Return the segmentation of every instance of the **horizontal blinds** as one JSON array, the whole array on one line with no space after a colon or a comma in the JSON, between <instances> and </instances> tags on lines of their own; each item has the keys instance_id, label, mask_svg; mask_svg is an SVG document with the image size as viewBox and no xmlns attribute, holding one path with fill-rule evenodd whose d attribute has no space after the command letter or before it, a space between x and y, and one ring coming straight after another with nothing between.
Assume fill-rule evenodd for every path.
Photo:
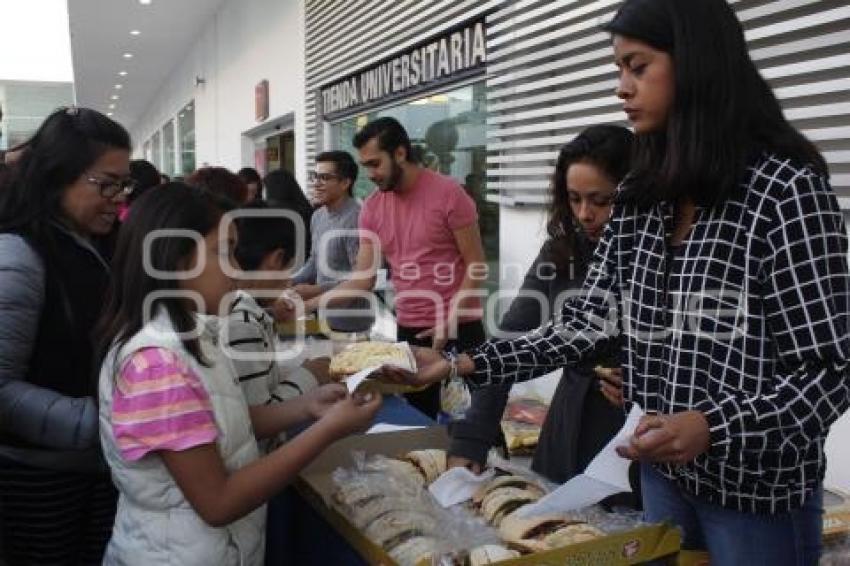
<instances>
[{"instance_id":1,"label":"horizontal blinds","mask_svg":"<svg viewBox=\"0 0 850 566\"><path fill-rule=\"evenodd\" d=\"M442 31L504 5L504 0L307 0L305 13L306 45L306 147L308 167L312 164L316 154L323 149L321 145L322 123L318 115L317 96L318 88L343 77L434 36Z\"/></svg>"},{"instance_id":2,"label":"horizontal blinds","mask_svg":"<svg viewBox=\"0 0 850 566\"><path fill-rule=\"evenodd\" d=\"M488 63L487 68L488 123L488 189L505 203L544 203L555 155L559 146L589 124L625 123L614 90L616 83L609 38L599 27L612 17L622 0L306 0L306 147L309 164L321 147L322 123L317 115L316 89L424 40L456 24L487 12ZM844 203L850 203L850 7L842 0L739 0L730 2L743 23L753 59L775 89L789 119L821 148L831 167L832 183Z\"/></svg>"},{"instance_id":3,"label":"horizontal blinds","mask_svg":"<svg viewBox=\"0 0 850 566\"><path fill-rule=\"evenodd\" d=\"M613 95L617 80L608 36L600 31L600 24L611 19L621 0L521 0L508 2L488 21L488 187L503 203L543 203L558 147L588 125L604 123L624 123L620 101ZM786 0L741 0L731 2L744 26L753 59L775 90L789 119L821 148L830 165L833 185L843 204L850 204L850 8L844 1Z\"/></svg>"}]
</instances>

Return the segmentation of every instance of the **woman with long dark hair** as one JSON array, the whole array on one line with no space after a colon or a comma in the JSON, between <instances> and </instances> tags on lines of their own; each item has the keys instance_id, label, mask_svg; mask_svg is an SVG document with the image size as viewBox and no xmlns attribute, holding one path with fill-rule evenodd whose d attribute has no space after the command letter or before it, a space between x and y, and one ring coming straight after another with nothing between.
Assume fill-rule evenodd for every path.
<instances>
[{"instance_id":1,"label":"woman with long dark hair","mask_svg":"<svg viewBox=\"0 0 850 566\"><path fill-rule=\"evenodd\" d=\"M850 406L850 343L848 297L850 285L845 224L819 151L784 119L779 102L749 57L742 27L725 0L627 0L609 25L620 78L617 93L636 132L637 156L590 267L581 298L566 304L559 319L515 340L493 341L452 361L418 350L421 370L412 383L430 383L457 368L475 385L512 383L580 362L602 341L617 333L623 335L624 396L646 412L623 456L641 461L643 501L648 521L670 520L683 528L685 548L708 548L713 563L728 565L816 564L820 553L825 440L830 427Z\"/></svg>"},{"instance_id":2,"label":"woman with long dark hair","mask_svg":"<svg viewBox=\"0 0 850 566\"><path fill-rule=\"evenodd\" d=\"M548 238L527 273L517 296L501 321L499 330L504 333L524 333L542 325L565 296L582 285L595 247L609 218L616 188L628 172L633 136L626 128L610 125L589 127L561 148L557 157L551 185L551 200L547 230ZM616 364L619 358L617 345L611 343L577 367L566 367L553 396L531 467L556 483L563 483L582 471L624 424L625 416L620 406L618 383L610 383L594 373L594 366ZM461 465L479 471L490 447L499 443L501 432L499 424L507 402L510 384L475 391L472 395L472 403L464 418L451 424L452 445L449 451L449 466ZM620 369L616 368L613 379L619 377Z\"/></svg>"},{"instance_id":3,"label":"woman with long dark hair","mask_svg":"<svg viewBox=\"0 0 850 566\"><path fill-rule=\"evenodd\" d=\"M309 257L312 245L310 228L312 215L314 210L294 176L288 171L284 169L278 169L267 174L263 180L267 201L270 207L294 211L303 219L306 246L304 258Z\"/></svg>"},{"instance_id":4,"label":"woman with long dark hair","mask_svg":"<svg viewBox=\"0 0 850 566\"><path fill-rule=\"evenodd\" d=\"M236 173L246 185L248 189L248 192L246 196L246 204L263 200L263 181L256 169L249 167L243 167Z\"/></svg>"},{"instance_id":5,"label":"woman with long dark hair","mask_svg":"<svg viewBox=\"0 0 850 566\"><path fill-rule=\"evenodd\" d=\"M99 449L92 333L109 280L109 266L99 247L114 226L119 206L133 186L129 171L130 137L121 126L94 110L72 107L52 113L33 136L14 165L9 183L0 193L0 537L0 564L99 564L112 527L116 495Z\"/></svg>"}]
</instances>

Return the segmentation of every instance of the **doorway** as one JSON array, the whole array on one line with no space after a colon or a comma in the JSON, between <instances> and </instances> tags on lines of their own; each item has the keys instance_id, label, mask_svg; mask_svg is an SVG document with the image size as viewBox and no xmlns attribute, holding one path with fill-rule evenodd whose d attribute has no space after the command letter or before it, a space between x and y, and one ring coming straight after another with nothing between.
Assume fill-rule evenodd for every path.
<instances>
[{"instance_id":1,"label":"doorway","mask_svg":"<svg viewBox=\"0 0 850 566\"><path fill-rule=\"evenodd\" d=\"M264 123L242 133L242 159L243 165L253 166L263 176L272 171L282 168L295 175L295 149L294 114L290 113L268 120Z\"/></svg>"},{"instance_id":2,"label":"doorway","mask_svg":"<svg viewBox=\"0 0 850 566\"><path fill-rule=\"evenodd\" d=\"M295 139L294 132L288 131L280 134L267 137L265 141L265 157L266 173L281 168L286 170L293 175L295 175Z\"/></svg>"}]
</instances>

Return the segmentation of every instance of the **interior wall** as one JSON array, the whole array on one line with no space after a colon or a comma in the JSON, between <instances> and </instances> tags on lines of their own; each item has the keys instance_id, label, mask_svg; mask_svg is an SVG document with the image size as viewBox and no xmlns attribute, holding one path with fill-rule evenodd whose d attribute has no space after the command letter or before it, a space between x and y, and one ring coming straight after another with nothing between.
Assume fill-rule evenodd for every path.
<instances>
[{"instance_id":1,"label":"interior wall","mask_svg":"<svg viewBox=\"0 0 850 566\"><path fill-rule=\"evenodd\" d=\"M235 170L245 165L253 165L253 160L246 161L243 133L261 124L255 118L254 87L263 79L269 80L269 121L293 112L296 144L295 166L296 176L303 187L305 182L304 163L304 4L297 0L225 0L209 23L166 81L138 122L130 127L137 155L141 155L143 143L191 100L195 100L196 116L196 159L198 165L220 165ZM196 77L203 79L203 83L196 85Z\"/></svg>"}]
</instances>

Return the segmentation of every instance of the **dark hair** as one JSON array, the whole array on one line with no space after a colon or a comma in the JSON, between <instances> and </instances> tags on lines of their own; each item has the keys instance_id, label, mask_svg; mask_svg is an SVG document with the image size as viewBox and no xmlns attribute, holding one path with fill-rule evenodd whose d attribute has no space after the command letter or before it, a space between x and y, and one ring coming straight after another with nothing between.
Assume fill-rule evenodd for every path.
<instances>
[{"instance_id":1,"label":"dark hair","mask_svg":"<svg viewBox=\"0 0 850 566\"><path fill-rule=\"evenodd\" d=\"M550 240L548 248L548 260L553 262L559 270L565 268L576 252L576 227L566 188L569 167L573 164L583 162L594 166L615 184L619 184L629 171L633 139L633 134L625 128L612 125L599 125L587 128L570 141L561 147L556 162L551 184L551 204L547 230Z\"/></svg>"},{"instance_id":2,"label":"dark hair","mask_svg":"<svg viewBox=\"0 0 850 566\"><path fill-rule=\"evenodd\" d=\"M291 210L296 212L302 217L306 236L305 240L306 244L305 257L309 255L311 247L310 228L310 223L313 212L313 208L293 175L285 169L278 169L267 174L264 179L264 183L266 191L266 199L270 207Z\"/></svg>"},{"instance_id":3,"label":"dark hair","mask_svg":"<svg viewBox=\"0 0 850 566\"><path fill-rule=\"evenodd\" d=\"M336 173L344 179L348 179L350 183L348 190L349 195L353 194L353 188L357 178L358 172L358 166L350 154L345 151L328 151L319 154L314 161L318 162L329 162L334 163Z\"/></svg>"},{"instance_id":4,"label":"dark hair","mask_svg":"<svg viewBox=\"0 0 850 566\"><path fill-rule=\"evenodd\" d=\"M190 332L196 327L192 314L185 306L184 299L179 297L161 297L152 303L150 312L144 312L146 298L159 291L174 291L179 289L179 280L156 278L145 267L145 240L147 235L156 230L171 229L189 230L204 237L217 227L223 215L233 207L228 200L212 192L178 183L170 183L150 189L134 203L133 211L120 230L112 267L112 277L104 309L96 333L99 340L98 349L102 361L112 345L123 346L144 326L146 316L156 311L160 306L164 307L175 329L179 332ZM159 237L152 241L148 254L150 265L157 270L175 272L184 268L184 263L196 249L195 241L185 237ZM205 364L197 338L183 340L184 346L199 363Z\"/></svg>"},{"instance_id":5,"label":"dark hair","mask_svg":"<svg viewBox=\"0 0 850 566\"><path fill-rule=\"evenodd\" d=\"M288 265L294 256L296 236L295 226L290 219L279 217L240 217L237 221L238 238L235 253L237 259L242 269L246 271L253 271L259 269L261 263L266 256L278 249L283 249L283 265ZM245 206L241 210L271 210L266 203L259 201Z\"/></svg>"},{"instance_id":6,"label":"dark hair","mask_svg":"<svg viewBox=\"0 0 850 566\"><path fill-rule=\"evenodd\" d=\"M787 122L777 99L749 56L742 28L731 7L723 0L628 0L605 27L608 32L644 42L671 55L674 73L675 91L665 131L637 135L633 171L624 197L646 204L687 195L703 206L719 205L740 190L747 167L763 152L772 152L810 166L820 174L827 175L827 165L815 146Z\"/></svg>"},{"instance_id":7,"label":"dark hair","mask_svg":"<svg viewBox=\"0 0 850 566\"><path fill-rule=\"evenodd\" d=\"M262 180L259 174L256 169L249 167L243 167L236 173L246 184L251 183L257 183L260 188L262 187Z\"/></svg>"},{"instance_id":8,"label":"dark hair","mask_svg":"<svg viewBox=\"0 0 850 566\"><path fill-rule=\"evenodd\" d=\"M263 197L263 182L258 172L254 168L248 167L242 167L237 173L240 179L247 185L254 183L257 187L255 195L253 199L254 202L261 200Z\"/></svg>"},{"instance_id":9,"label":"dark hair","mask_svg":"<svg viewBox=\"0 0 850 566\"><path fill-rule=\"evenodd\" d=\"M0 190L4 190L8 181L11 177L12 172L11 167L7 165L0 159Z\"/></svg>"},{"instance_id":10,"label":"dark hair","mask_svg":"<svg viewBox=\"0 0 850 566\"><path fill-rule=\"evenodd\" d=\"M248 194L248 188L241 178L224 167L203 167L192 173L185 181L188 185L204 189L230 200L233 206L238 206L245 202Z\"/></svg>"},{"instance_id":11,"label":"dark hair","mask_svg":"<svg viewBox=\"0 0 850 566\"><path fill-rule=\"evenodd\" d=\"M0 193L0 231L21 233L40 251L47 256L52 246L49 234L51 223L62 216L61 201L65 188L77 181L106 151L113 149L131 151L130 136L122 126L97 111L85 108L70 107L59 109L47 117L32 137L22 145L22 152L12 168L12 173L5 190Z\"/></svg>"},{"instance_id":12,"label":"dark hair","mask_svg":"<svg viewBox=\"0 0 850 566\"><path fill-rule=\"evenodd\" d=\"M136 184L132 193L129 195L127 200L130 204L136 200L143 194L150 189L163 183L162 178L155 166L148 161L140 159L130 161L130 175Z\"/></svg>"},{"instance_id":13,"label":"dark hair","mask_svg":"<svg viewBox=\"0 0 850 566\"><path fill-rule=\"evenodd\" d=\"M399 146L405 149L407 162L413 160L410 140L406 131L402 125L395 119L391 117L382 117L366 124L353 138L353 146L358 149L362 148L365 145L373 138L377 138L379 150L392 154Z\"/></svg>"}]
</instances>

